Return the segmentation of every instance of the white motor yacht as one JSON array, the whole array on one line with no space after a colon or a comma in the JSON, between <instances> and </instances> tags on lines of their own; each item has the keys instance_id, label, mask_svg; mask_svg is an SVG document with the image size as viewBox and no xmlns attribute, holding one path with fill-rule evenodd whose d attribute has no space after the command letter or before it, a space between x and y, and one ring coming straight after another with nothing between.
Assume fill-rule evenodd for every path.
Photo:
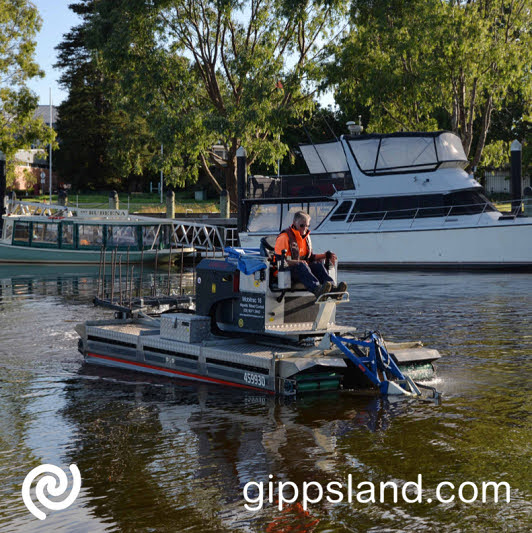
<instances>
[{"instance_id":1,"label":"white motor yacht","mask_svg":"<svg viewBox=\"0 0 532 533\"><path fill-rule=\"evenodd\" d=\"M451 132L346 135L332 142L299 146L311 174L302 176L250 177L243 205L240 241L246 247L258 246L261 237L277 234L291 224L294 212L302 209L310 214L313 246L317 251L332 250L341 255L343 265L362 267L423 268L514 268L529 270L532 265L532 217L524 214L521 206L510 214L500 213L485 196L479 182L464 170L468 164L460 139Z\"/></svg>"}]
</instances>

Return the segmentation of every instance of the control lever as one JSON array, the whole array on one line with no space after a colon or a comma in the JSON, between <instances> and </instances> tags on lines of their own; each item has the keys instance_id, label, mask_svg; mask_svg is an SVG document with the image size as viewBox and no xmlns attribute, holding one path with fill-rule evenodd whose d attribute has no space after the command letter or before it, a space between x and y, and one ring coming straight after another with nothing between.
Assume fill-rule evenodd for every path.
<instances>
[{"instance_id":1,"label":"control lever","mask_svg":"<svg viewBox=\"0 0 532 533\"><path fill-rule=\"evenodd\" d=\"M287 265L286 264L286 260L287 250L285 249L283 249L281 255L280 270L285 270Z\"/></svg>"},{"instance_id":2,"label":"control lever","mask_svg":"<svg viewBox=\"0 0 532 533\"><path fill-rule=\"evenodd\" d=\"M326 258L325 259L325 268L328 272L330 269L332 255L332 253L331 251L327 251L325 254Z\"/></svg>"}]
</instances>

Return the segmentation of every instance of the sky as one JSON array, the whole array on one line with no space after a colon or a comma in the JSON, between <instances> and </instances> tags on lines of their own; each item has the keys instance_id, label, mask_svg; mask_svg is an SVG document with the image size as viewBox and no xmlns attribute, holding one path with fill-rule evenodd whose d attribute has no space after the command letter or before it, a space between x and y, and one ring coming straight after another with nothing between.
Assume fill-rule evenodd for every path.
<instances>
[{"instance_id":1,"label":"sky","mask_svg":"<svg viewBox=\"0 0 532 533\"><path fill-rule=\"evenodd\" d=\"M68 9L68 5L75 2L75 0L32 0L39 12L42 19L42 27L37 37L36 60L40 67L45 73L45 78L35 78L28 83L29 88L35 92L39 99L39 104L47 106L50 102L50 88L53 105L59 105L69 94L60 88L58 81L62 71L52 68L57 60L57 52L55 48L62 40L64 34L68 32L70 28L80 23L80 18ZM334 105L333 95L330 91L319 99L322 106Z\"/></svg>"},{"instance_id":2,"label":"sky","mask_svg":"<svg viewBox=\"0 0 532 533\"><path fill-rule=\"evenodd\" d=\"M61 72L53 67L57 59L57 52L54 48L62 41L63 34L67 33L71 27L79 24L80 18L67 8L75 0L32 0L39 11L42 21L42 26L37 38L36 60L40 67L45 73L45 78L35 78L28 83L29 88L37 94L41 105L49 105L50 89L52 93L52 105L58 105L67 97L67 93L59 87L58 82Z\"/></svg>"}]
</instances>

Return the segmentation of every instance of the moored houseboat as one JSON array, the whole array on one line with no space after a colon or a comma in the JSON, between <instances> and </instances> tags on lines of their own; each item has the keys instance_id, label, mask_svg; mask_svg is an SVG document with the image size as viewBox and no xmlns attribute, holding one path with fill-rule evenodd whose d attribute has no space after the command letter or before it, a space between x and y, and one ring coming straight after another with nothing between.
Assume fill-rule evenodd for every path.
<instances>
[{"instance_id":1,"label":"moored houseboat","mask_svg":"<svg viewBox=\"0 0 532 533\"><path fill-rule=\"evenodd\" d=\"M22 202L18 202L3 218L3 225L0 240L0 263L77 264L99 264L104 249L109 256L115 250L128 255L129 262L154 261L156 256L162 259L170 253L170 245L172 241L172 220L131 215L125 210L91 209Z\"/></svg>"}]
</instances>

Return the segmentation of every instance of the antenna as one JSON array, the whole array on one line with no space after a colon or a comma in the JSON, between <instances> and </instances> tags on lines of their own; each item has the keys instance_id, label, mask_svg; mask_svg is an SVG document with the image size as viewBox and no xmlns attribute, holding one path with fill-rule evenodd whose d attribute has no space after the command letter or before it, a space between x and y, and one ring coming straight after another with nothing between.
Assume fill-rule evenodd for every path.
<instances>
[{"instance_id":1,"label":"antenna","mask_svg":"<svg viewBox=\"0 0 532 533\"><path fill-rule=\"evenodd\" d=\"M337 142L339 140L331 126L329 124L325 117L325 116L322 115L322 117L329 130L332 134Z\"/></svg>"}]
</instances>

